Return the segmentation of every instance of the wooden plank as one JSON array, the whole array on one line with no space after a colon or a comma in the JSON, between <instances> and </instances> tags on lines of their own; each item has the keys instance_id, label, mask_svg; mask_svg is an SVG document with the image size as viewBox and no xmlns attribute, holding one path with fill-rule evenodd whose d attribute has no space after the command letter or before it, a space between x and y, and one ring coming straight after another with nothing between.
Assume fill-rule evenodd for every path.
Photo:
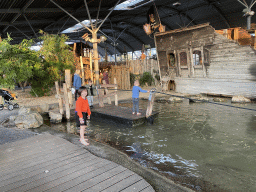
<instances>
[{"instance_id":1,"label":"wooden plank","mask_svg":"<svg viewBox=\"0 0 256 192\"><path fill-rule=\"evenodd\" d=\"M61 191L65 190L69 188L74 184L74 180L78 179L80 177L84 177L82 176L91 172L95 172L102 168L107 166L111 164L110 163L108 164L103 160L99 158L94 161L91 161L91 163L81 163L81 165L73 167L71 170L67 170L67 172L62 172L52 176L48 182L48 178L47 177L47 182L43 183L42 186L45 192L46 191ZM71 182L73 184L70 186ZM40 186L39 186L40 188L42 187ZM93 170L92 168L93 166Z\"/></svg>"},{"instance_id":2,"label":"wooden plank","mask_svg":"<svg viewBox=\"0 0 256 192\"><path fill-rule=\"evenodd\" d=\"M68 98L70 107L73 103L72 99L71 84L71 76L70 69L66 69L65 72L65 82L67 86Z\"/></svg>"},{"instance_id":3,"label":"wooden plank","mask_svg":"<svg viewBox=\"0 0 256 192\"><path fill-rule=\"evenodd\" d=\"M112 186L117 191L127 188L135 183L141 182L141 177L129 170L115 163L95 156L90 153L85 149L75 145L61 138L47 134L43 135L34 136L34 138L24 139L23 140L1 146L3 150L6 154L4 159L0 159L10 168L9 170L5 169L4 176L1 168L0 170L1 175L0 184L0 191L8 191L12 192L27 191L76 191L80 191L88 189L88 191L98 191L98 189L107 189ZM23 152L23 147L32 157L27 162L27 164L19 164L20 159L23 159L22 154L15 154L16 149L10 150L9 155L7 150L18 145L19 144L23 146L19 149ZM39 147L43 147L44 155L38 155L38 151L42 149ZM8 163L11 158L17 159L17 163ZM141 183L142 186L149 185L145 180L142 180L146 183ZM1 150L1 153L0 157L3 157ZM59 143L66 143L62 145Z\"/></svg>"},{"instance_id":4,"label":"wooden plank","mask_svg":"<svg viewBox=\"0 0 256 192\"><path fill-rule=\"evenodd\" d=\"M116 85L115 90L115 94L116 92L115 97L115 106L118 106L118 102L117 89L118 87ZM114 84L117 85L117 82L115 77L114 80Z\"/></svg>"},{"instance_id":5,"label":"wooden plank","mask_svg":"<svg viewBox=\"0 0 256 192\"><path fill-rule=\"evenodd\" d=\"M66 181L69 181L81 176L82 175L92 171L91 166L95 166L99 167L106 166L106 163L99 159L99 158L92 160L89 163L86 157L84 159L80 159L79 161L69 164L69 168L64 170L63 171L63 167L61 168L62 170L51 175L47 174L47 177L43 177L45 178L39 180L35 183L36 182L31 182L31 183L28 190L27 188L24 190L33 192L36 188L36 191L41 191L50 190L50 189L62 184Z\"/></svg>"},{"instance_id":6,"label":"wooden plank","mask_svg":"<svg viewBox=\"0 0 256 192\"><path fill-rule=\"evenodd\" d=\"M143 181L145 180L141 180L137 181L132 184L128 187L121 191L124 192L139 191L141 191L145 189L148 189L148 191L154 191L153 188L147 183Z\"/></svg>"},{"instance_id":7,"label":"wooden plank","mask_svg":"<svg viewBox=\"0 0 256 192\"><path fill-rule=\"evenodd\" d=\"M94 186L101 182L105 181L107 177L108 178L116 176L121 173L125 170L126 170L126 168L119 166L118 166L111 169L101 174L97 175L91 179L90 179L85 182L80 183L80 184L73 187L67 190L66 191L66 192L70 192L79 191L85 190Z\"/></svg>"},{"instance_id":8,"label":"wooden plank","mask_svg":"<svg viewBox=\"0 0 256 192\"><path fill-rule=\"evenodd\" d=\"M57 186L51 190L49 191L68 191L66 190L72 191L81 191L85 189L82 185L85 183L89 182L91 180L95 180L97 176L103 175L107 172L112 170L119 166L117 164L113 163L108 163L110 164L105 164L103 167L102 165L97 168L99 169L95 169L95 170L79 174L79 177L76 177L75 179L67 181L67 182L59 186ZM80 187L80 190L75 190L78 189L79 189Z\"/></svg>"},{"instance_id":9,"label":"wooden plank","mask_svg":"<svg viewBox=\"0 0 256 192\"><path fill-rule=\"evenodd\" d=\"M116 175L108 177L102 182L96 184L91 187L87 188L85 191L89 192L94 191L102 191L104 190L113 192L118 191L116 192L120 191L130 185L130 183L132 183L136 182L139 178L139 176L134 174L134 173L126 169L122 172L121 172ZM122 187L121 189L120 187L120 183ZM116 185L117 182L119 185Z\"/></svg>"},{"instance_id":10,"label":"wooden plank","mask_svg":"<svg viewBox=\"0 0 256 192\"><path fill-rule=\"evenodd\" d=\"M78 166L79 164L83 164L85 162L90 158L85 156L84 156L82 152L80 155L70 156L63 156L65 160L60 159L56 157L55 159L48 159L47 162L44 162L35 166L29 167L24 170L19 172L18 176L16 171L15 173L16 177L12 175L11 177L5 180L4 186L5 187L0 187L0 191L1 189L2 188L5 190L11 190L15 191L18 188L24 191L29 189L34 188L35 185L38 185L39 181L44 178L63 171L67 169L71 169L73 165ZM91 158L95 162L95 156ZM46 175L45 170L49 171Z\"/></svg>"},{"instance_id":11,"label":"wooden plank","mask_svg":"<svg viewBox=\"0 0 256 192\"><path fill-rule=\"evenodd\" d=\"M58 96L58 100L59 104L60 114L63 114L64 112L63 108L63 104L59 89L58 81L55 81L56 92Z\"/></svg>"},{"instance_id":12,"label":"wooden plank","mask_svg":"<svg viewBox=\"0 0 256 192\"><path fill-rule=\"evenodd\" d=\"M69 104L68 93L66 83L63 83L64 97L65 102L66 114L66 119L70 120L68 119L70 119L70 109Z\"/></svg>"}]
</instances>

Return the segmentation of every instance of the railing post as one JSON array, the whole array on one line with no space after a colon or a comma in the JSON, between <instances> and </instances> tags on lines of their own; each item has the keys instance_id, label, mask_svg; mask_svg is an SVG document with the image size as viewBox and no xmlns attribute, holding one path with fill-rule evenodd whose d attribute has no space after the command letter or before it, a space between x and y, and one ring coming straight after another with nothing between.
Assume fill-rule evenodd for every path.
<instances>
[{"instance_id":1,"label":"railing post","mask_svg":"<svg viewBox=\"0 0 256 192\"><path fill-rule=\"evenodd\" d=\"M156 89L151 89L149 96L147 109L146 112L146 118L150 117L152 113L154 101Z\"/></svg>"},{"instance_id":2,"label":"railing post","mask_svg":"<svg viewBox=\"0 0 256 192\"><path fill-rule=\"evenodd\" d=\"M70 111L69 102L67 88L66 83L63 83L64 97L65 101L66 115L66 119L69 120L70 118Z\"/></svg>"},{"instance_id":3,"label":"railing post","mask_svg":"<svg viewBox=\"0 0 256 192\"><path fill-rule=\"evenodd\" d=\"M59 89L58 81L55 81L56 93L57 93L59 105L60 113L61 114L63 115L63 104Z\"/></svg>"},{"instance_id":4,"label":"railing post","mask_svg":"<svg viewBox=\"0 0 256 192\"><path fill-rule=\"evenodd\" d=\"M115 93L115 106L118 106L118 102L117 89L117 85L115 88L116 95ZM114 84L118 85L117 84L116 78L114 78L114 79Z\"/></svg>"}]
</instances>

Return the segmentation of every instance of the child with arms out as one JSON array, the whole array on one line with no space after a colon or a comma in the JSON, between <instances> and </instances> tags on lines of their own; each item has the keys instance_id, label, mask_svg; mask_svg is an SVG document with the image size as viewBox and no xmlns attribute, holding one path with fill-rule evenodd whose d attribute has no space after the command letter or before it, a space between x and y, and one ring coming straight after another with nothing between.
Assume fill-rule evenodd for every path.
<instances>
[{"instance_id":1,"label":"child with arms out","mask_svg":"<svg viewBox=\"0 0 256 192\"><path fill-rule=\"evenodd\" d=\"M137 113L137 115L141 115L141 113L139 113L139 92L145 92L143 93L150 92L146 90L142 90L141 87L138 86L140 85L138 80L135 80L134 85L132 91L132 97L133 105L132 114L135 114L135 109Z\"/></svg>"},{"instance_id":2,"label":"child with arms out","mask_svg":"<svg viewBox=\"0 0 256 192\"><path fill-rule=\"evenodd\" d=\"M76 121L78 128L80 125L80 142L84 145L89 145L88 141L89 140L84 138L84 134L86 127L86 119L90 119L91 112L90 109L88 101L86 97L87 95L87 89L83 86L79 88L78 93L79 97L76 102L76 106L75 113Z\"/></svg>"}]
</instances>

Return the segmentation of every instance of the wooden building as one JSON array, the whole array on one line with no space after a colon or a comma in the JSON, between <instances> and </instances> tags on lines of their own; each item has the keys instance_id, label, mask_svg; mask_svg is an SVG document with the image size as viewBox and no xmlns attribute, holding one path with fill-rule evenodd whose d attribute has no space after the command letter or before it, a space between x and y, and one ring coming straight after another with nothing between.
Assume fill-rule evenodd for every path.
<instances>
[{"instance_id":1,"label":"wooden building","mask_svg":"<svg viewBox=\"0 0 256 192\"><path fill-rule=\"evenodd\" d=\"M92 59L92 49L89 45L82 42L78 42L70 45L73 49L74 56L76 69L79 69L81 72L81 76L84 80L83 82L90 79L93 79L93 75L92 70L93 70Z\"/></svg>"},{"instance_id":2,"label":"wooden building","mask_svg":"<svg viewBox=\"0 0 256 192\"><path fill-rule=\"evenodd\" d=\"M232 96L235 95L242 95L251 98L256 98L256 58L254 46L254 37L247 33L247 31L240 28L221 30L217 31L207 23L191 27L164 32L155 34L155 42L157 50L158 59L158 63L160 70L160 75L164 90L171 89L181 93L197 94L204 93L226 95Z\"/></svg>"}]
</instances>

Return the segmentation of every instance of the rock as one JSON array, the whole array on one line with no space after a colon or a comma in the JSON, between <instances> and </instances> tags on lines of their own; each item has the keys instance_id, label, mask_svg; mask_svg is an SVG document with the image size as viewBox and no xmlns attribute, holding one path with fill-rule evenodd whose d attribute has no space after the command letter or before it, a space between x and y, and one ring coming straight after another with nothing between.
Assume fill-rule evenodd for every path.
<instances>
[{"instance_id":1,"label":"rock","mask_svg":"<svg viewBox=\"0 0 256 192\"><path fill-rule=\"evenodd\" d=\"M23 115L31 113L31 109L30 108L22 107L19 109L18 116L21 115Z\"/></svg>"},{"instance_id":2,"label":"rock","mask_svg":"<svg viewBox=\"0 0 256 192\"><path fill-rule=\"evenodd\" d=\"M210 100L206 97L199 96L201 97L191 97L189 100L189 102L193 102L191 103L195 102L194 103L206 102Z\"/></svg>"},{"instance_id":3,"label":"rock","mask_svg":"<svg viewBox=\"0 0 256 192\"><path fill-rule=\"evenodd\" d=\"M18 116L10 116L9 119L9 121L13 121L14 122L17 117Z\"/></svg>"},{"instance_id":4,"label":"rock","mask_svg":"<svg viewBox=\"0 0 256 192\"><path fill-rule=\"evenodd\" d=\"M40 106L40 107L43 113L50 111L49 110L49 104L46 103Z\"/></svg>"},{"instance_id":5,"label":"rock","mask_svg":"<svg viewBox=\"0 0 256 192\"><path fill-rule=\"evenodd\" d=\"M213 98L213 101L216 102L225 102L227 100L223 98Z\"/></svg>"},{"instance_id":6,"label":"rock","mask_svg":"<svg viewBox=\"0 0 256 192\"><path fill-rule=\"evenodd\" d=\"M167 99L165 98L160 98L156 99L156 102L161 103L166 103L167 101Z\"/></svg>"},{"instance_id":7,"label":"rock","mask_svg":"<svg viewBox=\"0 0 256 192\"><path fill-rule=\"evenodd\" d=\"M15 122L14 120L16 126L21 129L36 128L40 127L43 123L43 119L41 115L39 113L35 112L36 113L25 114L27 113L19 115L15 118Z\"/></svg>"},{"instance_id":8,"label":"rock","mask_svg":"<svg viewBox=\"0 0 256 192\"><path fill-rule=\"evenodd\" d=\"M183 98L175 97L171 97L166 101L169 103L178 103L183 102Z\"/></svg>"},{"instance_id":9,"label":"rock","mask_svg":"<svg viewBox=\"0 0 256 192\"><path fill-rule=\"evenodd\" d=\"M231 102L234 103L249 103L252 101L250 99L246 98L243 96L233 96Z\"/></svg>"},{"instance_id":10,"label":"rock","mask_svg":"<svg viewBox=\"0 0 256 192\"><path fill-rule=\"evenodd\" d=\"M42 109L38 106L34 107L29 108L31 109L31 112L35 112L42 113Z\"/></svg>"},{"instance_id":11,"label":"rock","mask_svg":"<svg viewBox=\"0 0 256 192\"><path fill-rule=\"evenodd\" d=\"M62 122L62 114L61 114L58 112L54 111L50 111L49 114L51 124L52 123L58 123Z\"/></svg>"}]
</instances>

